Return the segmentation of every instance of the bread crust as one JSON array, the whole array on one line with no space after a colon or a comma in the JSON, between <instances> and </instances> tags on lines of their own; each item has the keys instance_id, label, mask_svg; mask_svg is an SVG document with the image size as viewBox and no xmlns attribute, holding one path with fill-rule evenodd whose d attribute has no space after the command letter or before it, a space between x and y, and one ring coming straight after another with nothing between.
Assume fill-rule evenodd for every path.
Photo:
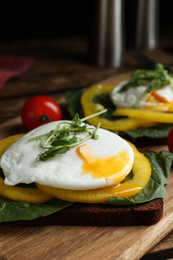
<instances>
[{"instance_id":1,"label":"bread crust","mask_svg":"<svg viewBox=\"0 0 173 260\"><path fill-rule=\"evenodd\" d=\"M103 204L93 204L77 203L71 206L53 214L45 217L41 217L34 220L26 221L24 220L12 222L8 222L8 225L18 227L25 226L43 226L58 225L81 226L126 226L147 225L151 225L155 224L160 221L163 216L163 199L161 198L146 203L129 206L114 206Z\"/></svg>"}]
</instances>

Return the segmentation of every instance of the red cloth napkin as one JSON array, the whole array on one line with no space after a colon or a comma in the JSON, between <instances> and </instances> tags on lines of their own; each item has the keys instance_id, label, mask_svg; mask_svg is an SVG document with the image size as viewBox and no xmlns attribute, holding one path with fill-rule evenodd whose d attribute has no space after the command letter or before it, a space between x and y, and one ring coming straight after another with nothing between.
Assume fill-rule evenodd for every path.
<instances>
[{"instance_id":1,"label":"red cloth napkin","mask_svg":"<svg viewBox=\"0 0 173 260\"><path fill-rule=\"evenodd\" d=\"M27 70L29 69L33 62L33 60L32 58L7 55L0 55L0 91L6 81L12 77L18 76L19 75L23 73Z\"/></svg>"}]
</instances>

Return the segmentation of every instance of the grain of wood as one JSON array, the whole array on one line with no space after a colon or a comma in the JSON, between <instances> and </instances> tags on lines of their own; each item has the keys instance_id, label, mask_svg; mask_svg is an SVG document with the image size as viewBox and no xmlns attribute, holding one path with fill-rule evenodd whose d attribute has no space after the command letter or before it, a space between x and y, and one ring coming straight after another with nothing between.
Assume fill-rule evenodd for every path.
<instances>
[{"instance_id":1,"label":"grain of wood","mask_svg":"<svg viewBox=\"0 0 173 260\"><path fill-rule=\"evenodd\" d=\"M160 222L155 225L147 227L143 226L129 227L80 227L60 226L38 227L31 227L27 228L23 227L12 228L6 224L1 224L0 229L0 257L9 260L16 260L24 258L28 260L32 259L58 259L71 259L96 259L114 260L139 259L149 250L166 236L173 228L173 172L172 172L168 179L167 193L170 195L164 199L165 203L164 210L164 216ZM11 135L14 131L17 132L22 129L22 125L20 117L18 117L8 121L0 126L0 139ZM165 146L157 146L153 149L158 151L168 148Z\"/></svg>"},{"instance_id":2,"label":"grain of wood","mask_svg":"<svg viewBox=\"0 0 173 260\"><path fill-rule=\"evenodd\" d=\"M172 234L166 235L172 230L173 194L172 195L173 188L172 171L168 183L168 196L165 200L164 217L158 224L150 227L71 227L58 226L19 228L13 228L5 224L0 224L0 260L13 260L24 259L28 260L55 259L96 259L103 259L107 260L122 259L139 259L165 236L163 243L156 246L154 251L166 248L171 247ZM16 133L20 133L24 131L19 115L20 110L22 105L27 98L33 95L40 94L47 94L52 96L64 106L64 99L62 94L68 89L82 88L93 84L96 82L102 82L105 78L109 78L103 82L115 84L115 78L117 74L132 71L142 65L128 54L124 53L125 63L120 69L101 69L90 66L86 61L87 41L83 38L72 38L68 39L54 39L37 41L33 40L18 42L1 42L0 47L3 52L7 54L13 54L34 57L35 62L32 68L24 74L17 78L12 79L6 83L0 94L0 135L0 139ZM173 63L172 57L160 49L155 50L146 50L142 52L156 63L158 61L168 65ZM157 151L160 149L167 149L167 147L152 147ZM165 44L170 44L170 36Z\"/></svg>"}]
</instances>

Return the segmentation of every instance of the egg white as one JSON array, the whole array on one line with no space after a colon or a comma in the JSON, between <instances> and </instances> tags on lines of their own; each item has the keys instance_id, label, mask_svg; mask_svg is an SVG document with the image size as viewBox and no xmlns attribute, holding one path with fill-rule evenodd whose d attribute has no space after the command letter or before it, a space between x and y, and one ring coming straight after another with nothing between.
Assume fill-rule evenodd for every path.
<instances>
[{"instance_id":1,"label":"egg white","mask_svg":"<svg viewBox=\"0 0 173 260\"><path fill-rule=\"evenodd\" d=\"M3 170L5 177L4 184L11 185L22 183L30 184L29 183L37 182L41 184L60 188L76 190L83 190L99 188L114 184L112 178L108 182L104 177L98 178L94 178L89 174L82 174L82 170L81 168L82 162L76 153L76 147L72 148L66 153L57 155L46 161L40 161L36 160L38 154L43 152L39 144L39 141L28 142L28 139L48 132L54 129L59 122L52 122L41 126L29 132L12 145L2 156L0 160L0 166ZM115 155L125 150L127 151L128 157L130 163L124 167L127 174L128 174L133 164L134 158L133 150L127 142L117 135L108 131L103 129L98 129L99 140L90 139L84 143L87 145L97 157L104 155L107 157ZM80 134L82 138L86 137L87 133Z\"/></svg>"},{"instance_id":2,"label":"egg white","mask_svg":"<svg viewBox=\"0 0 173 260\"><path fill-rule=\"evenodd\" d=\"M129 88L127 91L121 92L118 91L129 81L123 81L114 88L110 95L112 103L117 107L115 108L131 108L139 97L144 93L148 86L144 85L145 86L142 85L137 87ZM162 89L155 90L156 95L162 99L162 102L160 101L149 93L144 96L137 105L137 108L141 108L150 109L158 111L162 110L167 110L169 111L169 104L168 107L167 104L172 103L173 105L173 89L171 85L168 85L161 88ZM173 84L173 79L172 81L172 86ZM167 109L166 109L166 105L167 107Z\"/></svg>"}]
</instances>

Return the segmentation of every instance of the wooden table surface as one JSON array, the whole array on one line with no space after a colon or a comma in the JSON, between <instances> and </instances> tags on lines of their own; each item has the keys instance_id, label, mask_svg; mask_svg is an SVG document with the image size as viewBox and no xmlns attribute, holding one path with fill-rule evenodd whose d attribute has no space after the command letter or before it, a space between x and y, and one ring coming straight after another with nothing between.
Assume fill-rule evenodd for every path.
<instances>
[{"instance_id":1,"label":"wooden table surface","mask_svg":"<svg viewBox=\"0 0 173 260\"><path fill-rule=\"evenodd\" d=\"M159 47L154 50L143 50L136 52L131 49L125 51L124 56L124 62L121 68L116 69L114 68L98 68L89 64L88 59L87 37L83 36L77 37L53 39L32 39L10 42L0 42L0 54L4 54L17 55L31 57L34 59L34 63L28 71L17 77L9 80L3 87L0 92L0 124L4 124L8 120L20 115L20 111L24 102L31 96L39 94L45 94L51 96L60 103L63 111L63 118L68 117L68 113L66 109L64 95L65 91L72 89L82 88L116 75L121 73L125 73L139 68L143 68L150 65L155 62L162 62L164 65L173 66L173 35L168 31L166 34L162 33ZM145 255L142 259L173 259L173 232L168 235ZM0 259L13 259L13 256L9 257L3 254L3 250L0 244ZM6 234L10 239L10 232L7 227ZM0 235L2 226L2 224L0 227ZM26 255L25 259L29 259Z\"/></svg>"}]
</instances>

